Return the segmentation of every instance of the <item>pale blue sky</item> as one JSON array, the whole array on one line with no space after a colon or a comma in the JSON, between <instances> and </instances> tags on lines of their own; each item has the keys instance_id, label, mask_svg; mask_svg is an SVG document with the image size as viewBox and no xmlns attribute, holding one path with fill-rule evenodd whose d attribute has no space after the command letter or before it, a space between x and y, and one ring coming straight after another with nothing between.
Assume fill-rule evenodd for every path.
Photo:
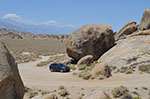
<instances>
[{"instance_id":1,"label":"pale blue sky","mask_svg":"<svg viewBox=\"0 0 150 99\"><path fill-rule=\"evenodd\" d=\"M0 0L0 19L4 18L7 19L12 18L12 19L21 21L25 23L32 24L48 24L61 26L80 27L86 24L109 24L111 25L114 31L118 31L123 25L129 21L137 21L137 23L139 23L142 17L144 10L149 9L150 9L150 0Z\"/></svg>"}]
</instances>

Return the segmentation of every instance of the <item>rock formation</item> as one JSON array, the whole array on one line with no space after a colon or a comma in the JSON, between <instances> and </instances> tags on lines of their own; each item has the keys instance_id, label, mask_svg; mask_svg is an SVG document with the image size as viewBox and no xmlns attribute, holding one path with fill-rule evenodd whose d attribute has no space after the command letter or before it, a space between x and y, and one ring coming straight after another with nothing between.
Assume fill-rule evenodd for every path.
<instances>
[{"instance_id":1,"label":"rock formation","mask_svg":"<svg viewBox=\"0 0 150 99\"><path fill-rule=\"evenodd\" d=\"M137 26L135 21L131 22L129 22L123 26L123 28L118 31L120 32L115 33L115 40L117 40L123 38L127 35L129 35L136 31L137 30Z\"/></svg>"},{"instance_id":2,"label":"rock formation","mask_svg":"<svg viewBox=\"0 0 150 99\"><path fill-rule=\"evenodd\" d=\"M100 57L99 62L105 62L111 65L111 66L115 66L119 67L124 66L135 66L150 65L150 58L149 60L150 54L150 36L150 32L149 28L150 22L150 10L146 10L143 15L141 22L139 26L139 30L126 37L126 39L119 40L116 45Z\"/></svg>"},{"instance_id":3,"label":"rock formation","mask_svg":"<svg viewBox=\"0 0 150 99\"><path fill-rule=\"evenodd\" d=\"M69 39L69 41L66 46L66 50L68 54L68 56L73 58L73 59L77 61L83 57L87 55L92 55L95 61L96 60L100 57L100 56L114 45L114 40L112 28L109 25L105 24L88 24L73 32Z\"/></svg>"},{"instance_id":4,"label":"rock formation","mask_svg":"<svg viewBox=\"0 0 150 99\"><path fill-rule=\"evenodd\" d=\"M104 54L101 57L98 61L101 62L106 62L112 66L118 66L116 67L127 66L137 66L146 65L150 65L150 59L149 61L150 53L149 55L150 49L150 35L144 36L146 35L137 35L139 36L134 36L126 38L127 39L120 40L116 43L118 44L112 48Z\"/></svg>"},{"instance_id":5,"label":"rock formation","mask_svg":"<svg viewBox=\"0 0 150 99\"><path fill-rule=\"evenodd\" d=\"M85 64L88 66L92 64L93 62L93 56L91 55L87 55L83 57L78 61L77 65L78 63L78 65Z\"/></svg>"},{"instance_id":6,"label":"rock formation","mask_svg":"<svg viewBox=\"0 0 150 99\"><path fill-rule=\"evenodd\" d=\"M0 42L0 99L22 99L24 95L24 91L25 91L23 83L20 77L18 69L14 59L11 54L10 54L8 50L4 44L5 43Z\"/></svg>"},{"instance_id":7,"label":"rock formation","mask_svg":"<svg viewBox=\"0 0 150 99\"><path fill-rule=\"evenodd\" d=\"M139 25L140 30L145 30L150 29L150 9L146 9L148 10L145 10L141 21L140 26Z\"/></svg>"},{"instance_id":8,"label":"rock formation","mask_svg":"<svg viewBox=\"0 0 150 99\"><path fill-rule=\"evenodd\" d=\"M97 64L96 65L91 72L92 76L97 77L102 75L108 77L112 76L111 75L111 72L110 67L107 63L101 62Z\"/></svg>"}]
</instances>

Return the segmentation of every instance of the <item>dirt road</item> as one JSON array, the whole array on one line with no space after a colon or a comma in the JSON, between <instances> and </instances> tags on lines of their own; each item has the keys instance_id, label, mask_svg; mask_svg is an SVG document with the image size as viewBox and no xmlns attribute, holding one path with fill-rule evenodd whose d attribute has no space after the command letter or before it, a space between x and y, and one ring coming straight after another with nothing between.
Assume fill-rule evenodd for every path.
<instances>
[{"instance_id":1,"label":"dirt road","mask_svg":"<svg viewBox=\"0 0 150 99\"><path fill-rule=\"evenodd\" d=\"M58 89L58 86L62 85L66 87L70 92L71 93L70 97L78 97L76 96L80 93L88 94L92 90L98 90L98 89L106 91L118 86L123 85L132 89L136 88L135 87L139 88L144 86L145 87L150 88L150 75L148 74L141 74L137 73L131 74L115 74L111 77L107 79L103 80L83 80L79 78L76 76L72 75L72 72L68 73L60 73L50 72L48 66L40 67L38 67L35 65L41 61L45 61L50 57L48 56L42 56L42 59L37 61L26 63L19 64L19 66L18 66L21 77L25 85L26 86L32 88L36 88L44 90L54 90ZM84 90L80 90L82 89L80 88L84 88ZM81 92L79 91L83 91Z\"/></svg>"}]
</instances>

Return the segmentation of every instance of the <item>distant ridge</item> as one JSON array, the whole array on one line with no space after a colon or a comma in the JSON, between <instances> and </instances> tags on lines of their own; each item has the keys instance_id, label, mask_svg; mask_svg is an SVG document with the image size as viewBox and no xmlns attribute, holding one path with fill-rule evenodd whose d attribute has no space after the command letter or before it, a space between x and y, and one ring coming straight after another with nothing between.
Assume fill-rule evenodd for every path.
<instances>
[{"instance_id":1,"label":"distant ridge","mask_svg":"<svg viewBox=\"0 0 150 99\"><path fill-rule=\"evenodd\" d=\"M9 30L13 30L25 32L29 32L37 34L69 34L75 30L77 28L71 27L61 27L53 25L47 25L41 24L43 25L38 24L40 25L28 24L24 24L17 22L16 22L12 20L0 20L0 28L5 28Z\"/></svg>"}]
</instances>

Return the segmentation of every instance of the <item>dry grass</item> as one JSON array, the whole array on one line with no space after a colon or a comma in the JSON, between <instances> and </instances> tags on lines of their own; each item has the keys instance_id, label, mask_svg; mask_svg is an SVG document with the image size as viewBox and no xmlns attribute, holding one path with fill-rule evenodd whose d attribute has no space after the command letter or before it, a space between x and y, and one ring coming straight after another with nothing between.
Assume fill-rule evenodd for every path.
<instances>
[{"instance_id":1,"label":"dry grass","mask_svg":"<svg viewBox=\"0 0 150 99\"><path fill-rule=\"evenodd\" d=\"M56 62L60 63L67 57L64 55L60 55L62 56L54 56L50 57L47 61L43 61L37 64L36 66L40 67L45 66L53 62L55 63Z\"/></svg>"},{"instance_id":2,"label":"dry grass","mask_svg":"<svg viewBox=\"0 0 150 99\"><path fill-rule=\"evenodd\" d=\"M26 62L33 61L39 58L39 55L43 55L45 56L52 55L60 53L65 53L65 43L53 38L39 39L32 40L34 39L27 37L29 38L21 39L12 39L8 37L0 37L0 41L4 42L7 47L12 54L15 58L17 63L21 63ZM28 52L33 54L30 55L22 55L23 52ZM56 58L48 61L50 62L56 59L57 60Z\"/></svg>"},{"instance_id":3,"label":"dry grass","mask_svg":"<svg viewBox=\"0 0 150 99\"><path fill-rule=\"evenodd\" d=\"M52 38L42 39L36 39L34 40L30 38L24 39L13 39L6 37L0 37L0 41L4 42L9 50L15 53L20 52L32 52L42 55L50 55L60 53L64 53L65 51L65 44L62 42L58 40Z\"/></svg>"}]
</instances>

